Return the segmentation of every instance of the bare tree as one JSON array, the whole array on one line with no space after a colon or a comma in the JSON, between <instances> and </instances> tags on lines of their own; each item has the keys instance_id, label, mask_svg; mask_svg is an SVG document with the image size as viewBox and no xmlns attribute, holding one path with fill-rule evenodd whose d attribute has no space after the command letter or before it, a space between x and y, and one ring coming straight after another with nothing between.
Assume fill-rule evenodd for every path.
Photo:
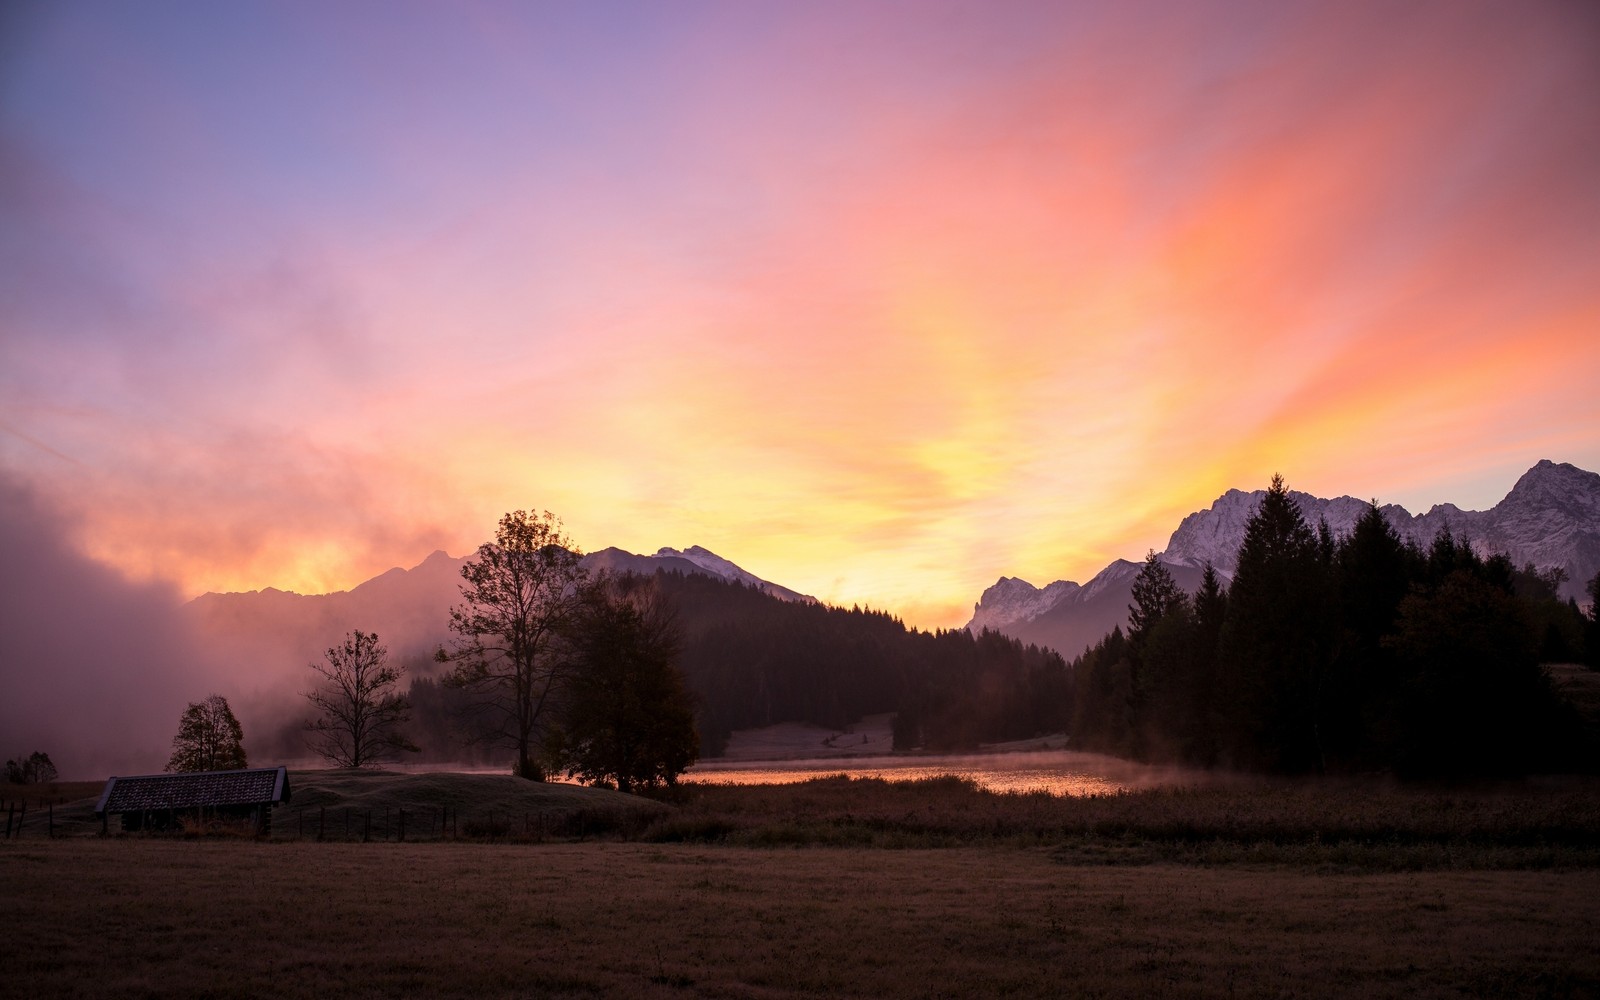
<instances>
[{"instance_id":1,"label":"bare tree","mask_svg":"<svg viewBox=\"0 0 1600 1000\"><path fill-rule=\"evenodd\" d=\"M325 681L321 687L304 695L322 714L305 725L313 735L306 741L311 749L338 767L359 768L396 758L401 753L420 751L397 727L410 720L410 700L392 689L404 675L404 668L389 665L386 648L379 641L377 634L358 631L349 632L342 644L325 650L326 665L315 663L309 665Z\"/></svg>"},{"instance_id":2,"label":"bare tree","mask_svg":"<svg viewBox=\"0 0 1600 1000\"><path fill-rule=\"evenodd\" d=\"M516 751L515 773L533 780L544 780L544 769L537 752L548 710L553 705L576 660L567 635L582 613L588 578L576 549L553 514L517 510L501 518L494 543L484 544L462 569L464 603L451 611L450 627L457 635L453 652L440 656L455 664L446 682L482 692L480 738Z\"/></svg>"},{"instance_id":3,"label":"bare tree","mask_svg":"<svg viewBox=\"0 0 1600 1000\"><path fill-rule=\"evenodd\" d=\"M171 772L197 772L246 768L247 758L242 742L242 727L223 696L213 694L200 703L190 703L180 719L180 727L172 742L173 751L165 770Z\"/></svg>"}]
</instances>

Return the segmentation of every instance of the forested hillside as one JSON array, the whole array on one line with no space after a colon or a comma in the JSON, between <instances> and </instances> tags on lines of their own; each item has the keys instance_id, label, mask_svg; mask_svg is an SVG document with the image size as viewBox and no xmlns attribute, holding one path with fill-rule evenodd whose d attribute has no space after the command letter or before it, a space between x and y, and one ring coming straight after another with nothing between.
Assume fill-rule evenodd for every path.
<instances>
[{"instance_id":1,"label":"forested hillside","mask_svg":"<svg viewBox=\"0 0 1600 1000\"><path fill-rule=\"evenodd\" d=\"M756 590L698 575L659 572L655 578L664 595L677 607L686 642L680 664L697 699L699 727L705 754L719 753L730 731L796 720L838 728L869 714L897 712L896 747L956 748L1062 730L1065 723L1066 663L1057 655L993 633L974 636L962 629L930 633L912 629L884 612L780 601Z\"/></svg>"},{"instance_id":2,"label":"forested hillside","mask_svg":"<svg viewBox=\"0 0 1600 1000\"><path fill-rule=\"evenodd\" d=\"M897 712L896 748L959 749L1064 730L1069 702L1066 664L1059 655L989 631L976 636L964 630L922 632L883 612L782 600L757 588L696 573L658 571L652 578L665 601L675 609L684 640L679 663L694 699L703 756L719 755L732 731L797 720L838 729L867 715ZM412 737L423 748L422 759L488 763L496 758L469 743L472 694L447 687L431 676L430 663L411 660Z\"/></svg>"},{"instance_id":3,"label":"forested hillside","mask_svg":"<svg viewBox=\"0 0 1600 1000\"><path fill-rule=\"evenodd\" d=\"M1128 631L1115 630L1073 663L1072 733L1076 744L1130 756L1291 773L1387 769L1405 775L1479 775L1593 768L1596 754L1570 706L1559 698L1539 664L1582 657L1585 619L1574 602L1558 600L1559 574L1516 569L1506 557L1482 558L1461 540L1442 533L1426 551L1403 541L1375 507L1342 540L1307 524L1277 477L1246 530L1233 583L1225 589L1210 570L1191 597L1152 554L1135 584Z\"/></svg>"}]
</instances>

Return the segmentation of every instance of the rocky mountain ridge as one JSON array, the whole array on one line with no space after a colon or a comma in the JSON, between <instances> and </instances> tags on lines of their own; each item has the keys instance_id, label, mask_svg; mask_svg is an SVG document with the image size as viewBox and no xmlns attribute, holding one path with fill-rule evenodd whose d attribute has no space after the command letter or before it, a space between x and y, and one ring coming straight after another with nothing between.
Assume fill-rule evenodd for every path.
<instances>
[{"instance_id":1,"label":"rocky mountain ridge","mask_svg":"<svg viewBox=\"0 0 1600 1000\"><path fill-rule=\"evenodd\" d=\"M1560 568L1567 576L1560 594L1584 601L1584 585L1600 571L1600 474L1542 459L1520 478L1504 499L1487 511L1466 511L1445 503L1416 516L1397 504L1379 508L1401 537L1426 547L1444 529L1464 537L1482 554L1505 554L1519 567L1529 563L1542 570ZM1071 581L1055 581L1042 589L1018 578L1004 577L983 592L967 628L991 628L1027 641L1051 646L1071 657L1125 619L1136 563L1118 559L1083 587ZM1233 574L1246 525L1266 492L1232 489L1211 505L1184 518L1159 556L1186 589L1193 590L1207 561L1225 578ZM1335 537L1349 533L1368 505L1348 495L1327 500L1292 490L1290 495L1311 525L1325 519Z\"/></svg>"}]
</instances>

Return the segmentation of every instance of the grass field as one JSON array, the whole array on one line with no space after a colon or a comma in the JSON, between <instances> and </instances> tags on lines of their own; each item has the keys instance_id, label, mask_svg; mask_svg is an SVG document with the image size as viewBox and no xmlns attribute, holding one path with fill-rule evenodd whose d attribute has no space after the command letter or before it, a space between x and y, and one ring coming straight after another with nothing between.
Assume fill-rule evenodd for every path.
<instances>
[{"instance_id":1,"label":"grass field","mask_svg":"<svg viewBox=\"0 0 1600 1000\"><path fill-rule=\"evenodd\" d=\"M323 811L458 808L462 813L538 811L551 818L537 842L512 827L457 840L320 843L292 832L281 809L273 838L35 836L0 842L0 997L797 996L1600 996L1600 785L1586 778L1449 789L1329 782L1146 792L1095 799L990 794L953 779L904 783L830 779L789 786L700 787L670 806L593 790L478 775L361 775L295 773L293 807ZM588 818L563 827L556 816Z\"/></svg>"},{"instance_id":2,"label":"grass field","mask_svg":"<svg viewBox=\"0 0 1600 1000\"><path fill-rule=\"evenodd\" d=\"M756 850L621 843L380 845L126 839L40 842L0 851L6 930L0 997L710 996L715 997L873 996L1593 996L1600 987L1600 872L1443 872L1324 875L1272 866L1066 865L1046 850L985 847L950 850Z\"/></svg>"}]
</instances>

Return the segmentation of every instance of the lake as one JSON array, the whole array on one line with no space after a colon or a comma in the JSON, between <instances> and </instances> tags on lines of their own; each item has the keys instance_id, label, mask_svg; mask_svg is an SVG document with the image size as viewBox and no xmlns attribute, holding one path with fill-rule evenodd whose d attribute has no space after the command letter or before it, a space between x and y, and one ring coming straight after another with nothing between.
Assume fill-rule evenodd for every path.
<instances>
[{"instance_id":1,"label":"lake","mask_svg":"<svg viewBox=\"0 0 1600 1000\"><path fill-rule=\"evenodd\" d=\"M952 775L970 779L983 788L998 792L1044 791L1063 796L1099 795L1154 787L1211 784L1217 777L1207 772L1176 767L1146 765L1100 754L1063 750L1008 753L847 757L763 761L723 760L701 761L684 774L681 781L720 784L763 784L795 782L833 775L901 781Z\"/></svg>"}]
</instances>

